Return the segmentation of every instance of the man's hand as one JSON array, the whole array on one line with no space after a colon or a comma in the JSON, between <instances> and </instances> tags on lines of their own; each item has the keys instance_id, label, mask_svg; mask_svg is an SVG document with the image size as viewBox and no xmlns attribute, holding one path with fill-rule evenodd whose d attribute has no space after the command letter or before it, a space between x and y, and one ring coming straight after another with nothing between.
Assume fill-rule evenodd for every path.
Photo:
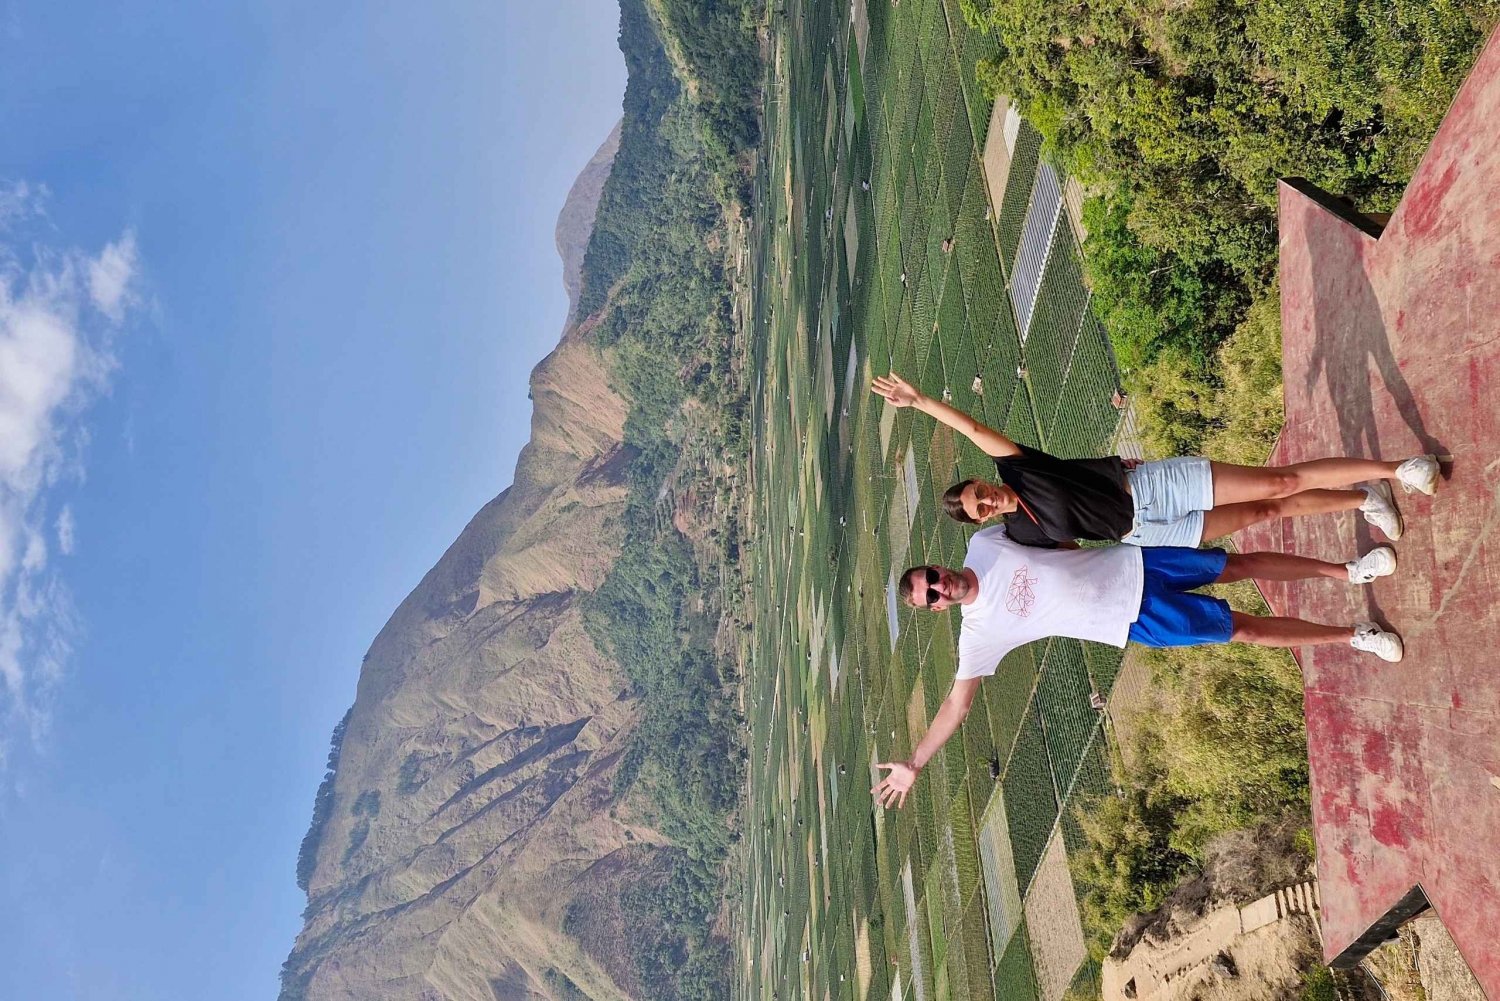
<instances>
[{"instance_id":1,"label":"man's hand","mask_svg":"<svg viewBox=\"0 0 1500 1001\"><path fill-rule=\"evenodd\" d=\"M897 374L893 372L886 376L875 378L872 382L872 391L881 396L891 405L899 408L914 406L921 397L920 393L910 384Z\"/></svg>"},{"instance_id":2,"label":"man's hand","mask_svg":"<svg viewBox=\"0 0 1500 1001\"><path fill-rule=\"evenodd\" d=\"M889 808L894 804L897 809L901 808L919 773L920 769L908 762L878 763L877 768L889 770L890 774L886 775L871 791L884 808Z\"/></svg>"},{"instance_id":3,"label":"man's hand","mask_svg":"<svg viewBox=\"0 0 1500 1001\"><path fill-rule=\"evenodd\" d=\"M1142 465L1144 460L1135 458L1122 457L1121 461L1125 470L1132 470Z\"/></svg>"}]
</instances>

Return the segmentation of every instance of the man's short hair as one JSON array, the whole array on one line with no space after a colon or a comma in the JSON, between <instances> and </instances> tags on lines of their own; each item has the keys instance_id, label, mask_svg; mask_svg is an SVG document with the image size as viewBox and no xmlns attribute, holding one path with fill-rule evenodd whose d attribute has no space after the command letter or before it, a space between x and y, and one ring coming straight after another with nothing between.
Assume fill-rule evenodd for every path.
<instances>
[{"instance_id":1,"label":"man's short hair","mask_svg":"<svg viewBox=\"0 0 1500 1001\"><path fill-rule=\"evenodd\" d=\"M971 479L966 479L950 487L943 495L943 505L945 513L954 520L964 524L975 525L980 524L963 509L962 496L964 490L978 481Z\"/></svg>"},{"instance_id":2,"label":"man's short hair","mask_svg":"<svg viewBox=\"0 0 1500 1001\"><path fill-rule=\"evenodd\" d=\"M901 575L898 585L898 593L902 601L910 607L917 607L913 600L915 589L915 574L924 573L930 567L923 565L910 567Z\"/></svg>"}]
</instances>

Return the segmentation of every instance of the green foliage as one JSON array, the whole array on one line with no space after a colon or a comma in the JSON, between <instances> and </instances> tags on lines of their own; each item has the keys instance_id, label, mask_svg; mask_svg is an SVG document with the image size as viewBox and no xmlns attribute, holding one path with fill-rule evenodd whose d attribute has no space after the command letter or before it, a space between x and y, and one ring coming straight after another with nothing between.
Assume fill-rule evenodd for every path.
<instances>
[{"instance_id":1,"label":"green foliage","mask_svg":"<svg viewBox=\"0 0 1500 1001\"><path fill-rule=\"evenodd\" d=\"M1341 996L1331 970L1320 963L1315 965L1310 970L1303 974L1300 1001L1338 1001Z\"/></svg>"},{"instance_id":2,"label":"green foliage","mask_svg":"<svg viewBox=\"0 0 1500 1001\"><path fill-rule=\"evenodd\" d=\"M657 131L662 118L676 103L681 91L642 0L627 0L621 3L620 47L627 65L627 83L623 101L620 148L602 193L584 260L578 312L586 317L602 307L615 283L619 281L645 237L648 219L633 200L659 182L670 157Z\"/></svg>"},{"instance_id":3,"label":"green foliage","mask_svg":"<svg viewBox=\"0 0 1500 1001\"><path fill-rule=\"evenodd\" d=\"M643 526L637 510L620 559L586 607L591 633L623 666L643 707L643 717L634 737L629 768L622 770L622 782L644 780L660 813L663 829L673 840L706 858L719 858L727 846L726 818L736 801L741 774L738 755L734 752L733 717L715 656L699 642L694 642L688 620L694 613L690 606L701 587L691 552L682 537Z\"/></svg>"},{"instance_id":4,"label":"green foliage","mask_svg":"<svg viewBox=\"0 0 1500 1001\"><path fill-rule=\"evenodd\" d=\"M1029 0L961 0L968 23L992 35L1001 53L979 68L987 89L1010 96L1048 142L1050 153L1096 194L1086 212L1088 262L1098 312L1113 338L1127 384L1138 391L1165 381L1168 390L1160 411L1145 420L1173 451L1193 451L1223 418L1196 416L1193 406L1212 401L1222 387L1213 364L1216 348L1268 297L1277 262L1275 212L1277 178L1299 175L1374 212L1393 208L1500 11L1498 0L1188 0L1092 0L1088 4Z\"/></svg>"},{"instance_id":5,"label":"green foliage","mask_svg":"<svg viewBox=\"0 0 1500 1001\"><path fill-rule=\"evenodd\" d=\"M1002 54L983 68L990 87L1012 96L1081 180L1104 183L1130 197L1138 214L1133 228L1148 243L1192 258L1218 256L1247 277L1274 264L1274 186L1278 176L1301 175L1328 189L1393 205L1500 9L1494 0L1430 3L1425 0L1268 0L1196 0L1189 2L1099 0L1086 4L1057 4L1042 0L977 0L969 5L975 25L996 35Z\"/></svg>"},{"instance_id":6,"label":"green foliage","mask_svg":"<svg viewBox=\"0 0 1500 1001\"><path fill-rule=\"evenodd\" d=\"M1279 287L1274 284L1254 300L1240 324L1216 350L1212 382L1186 352L1171 344L1160 349L1152 360L1125 377L1140 424L1142 444L1151 455L1197 454L1228 462L1257 465L1267 460L1283 421Z\"/></svg>"},{"instance_id":7,"label":"green foliage","mask_svg":"<svg viewBox=\"0 0 1500 1001\"><path fill-rule=\"evenodd\" d=\"M1170 250L1153 247L1141 241L1130 227L1130 202L1122 198L1095 197L1086 203L1083 220L1089 236L1084 249L1092 284L1094 310L1111 334L1120 366L1127 372L1152 362L1166 349L1180 353L1197 368L1203 367L1215 344L1232 330L1237 314L1242 311L1246 299L1220 261L1212 259L1190 262Z\"/></svg>"},{"instance_id":8,"label":"green foliage","mask_svg":"<svg viewBox=\"0 0 1500 1001\"><path fill-rule=\"evenodd\" d=\"M548 967L543 974L543 978L555 997L562 1001L589 1001L589 995L577 986L564 972L553 967Z\"/></svg>"},{"instance_id":9,"label":"green foliage","mask_svg":"<svg viewBox=\"0 0 1500 1001\"><path fill-rule=\"evenodd\" d=\"M1279 285L1273 285L1253 300L1239 325L1218 350L1215 401L1215 426L1200 451L1222 461L1244 464L1261 464L1268 458L1284 421L1281 360L1282 354Z\"/></svg>"},{"instance_id":10,"label":"green foliage","mask_svg":"<svg viewBox=\"0 0 1500 1001\"><path fill-rule=\"evenodd\" d=\"M342 862L348 863L367 840L370 830L370 822L368 817L362 817L351 830L348 843L342 856Z\"/></svg>"},{"instance_id":11,"label":"green foliage","mask_svg":"<svg viewBox=\"0 0 1500 1001\"><path fill-rule=\"evenodd\" d=\"M632 267L651 270L662 284L639 289L666 309L699 301L676 297L670 283L709 278L722 282L712 268L672 265L672 256L704 251L700 232L717 224L723 205L732 199L746 200L745 180L734 161L759 139L756 107L761 69L752 22L756 5L742 0L655 0L673 51L686 63L687 84L678 79L651 13L641 0L621 2L620 44L628 70L621 131L621 146L602 194L584 264L578 314L596 314ZM680 208L674 226L662 227L652 211L663 200Z\"/></svg>"},{"instance_id":12,"label":"green foliage","mask_svg":"<svg viewBox=\"0 0 1500 1001\"><path fill-rule=\"evenodd\" d=\"M1309 859L1316 858L1316 844L1315 837L1311 824L1298 828L1294 835L1293 842L1294 847L1298 854Z\"/></svg>"},{"instance_id":13,"label":"green foliage","mask_svg":"<svg viewBox=\"0 0 1500 1001\"><path fill-rule=\"evenodd\" d=\"M414 750L409 753L403 761L398 773L398 792L404 795L410 795L416 792L426 780L424 772L424 759L420 752Z\"/></svg>"},{"instance_id":14,"label":"green foliage","mask_svg":"<svg viewBox=\"0 0 1500 1001\"><path fill-rule=\"evenodd\" d=\"M1128 916L1155 908L1176 884L1202 866L1209 841L1221 834L1308 810L1308 778L1300 670L1286 651L1242 644L1143 651L1163 698L1137 721L1138 736L1131 770L1117 763L1116 783L1125 791L1119 798L1105 796L1078 808L1077 817L1088 846L1072 860L1075 880L1083 893L1083 917L1092 955L1100 959ZM1236 609L1265 613L1265 606L1253 588L1243 583L1221 589Z\"/></svg>"},{"instance_id":15,"label":"green foliage","mask_svg":"<svg viewBox=\"0 0 1500 1001\"><path fill-rule=\"evenodd\" d=\"M1180 800L1183 806L1174 812L1171 844L1197 859L1212 836L1282 814L1292 807L1305 808L1308 781L1300 676L1295 663L1286 652L1234 643L1215 654L1164 656L1153 667L1171 695L1165 708L1144 718L1142 729L1149 735L1144 757L1151 762L1152 779L1162 791Z\"/></svg>"},{"instance_id":16,"label":"green foliage","mask_svg":"<svg viewBox=\"0 0 1500 1001\"><path fill-rule=\"evenodd\" d=\"M761 4L735 0L655 0L655 7L661 17L665 34L674 40L673 51L685 63L684 70L689 76L705 152L716 161L715 174L725 180L737 174L729 162L759 141L758 105L762 66L756 46L755 27Z\"/></svg>"},{"instance_id":17,"label":"green foliage","mask_svg":"<svg viewBox=\"0 0 1500 1001\"><path fill-rule=\"evenodd\" d=\"M300 845L296 871L298 888L307 892L317 861L317 853L328 821L332 815L334 784L343 739L352 711L352 705L332 732L325 774L316 793L313 814L309 828Z\"/></svg>"},{"instance_id":18,"label":"green foliage","mask_svg":"<svg viewBox=\"0 0 1500 1001\"><path fill-rule=\"evenodd\" d=\"M1080 809L1076 816L1087 838L1088 849L1070 858L1075 884L1084 891L1080 912L1093 959L1102 960L1114 935L1132 915L1154 909L1192 866L1192 858L1171 846L1172 812L1179 804L1170 796L1157 796L1138 785L1127 787L1121 797L1102 796L1087 809Z\"/></svg>"},{"instance_id":19,"label":"green foliage","mask_svg":"<svg viewBox=\"0 0 1500 1001\"><path fill-rule=\"evenodd\" d=\"M725 979L730 958L728 942L710 936L705 915L711 914L718 904L722 886L717 874L683 856L678 857L663 881L638 884L624 894L621 905L633 931L637 936L637 966L649 996L704 1000L725 996Z\"/></svg>"}]
</instances>

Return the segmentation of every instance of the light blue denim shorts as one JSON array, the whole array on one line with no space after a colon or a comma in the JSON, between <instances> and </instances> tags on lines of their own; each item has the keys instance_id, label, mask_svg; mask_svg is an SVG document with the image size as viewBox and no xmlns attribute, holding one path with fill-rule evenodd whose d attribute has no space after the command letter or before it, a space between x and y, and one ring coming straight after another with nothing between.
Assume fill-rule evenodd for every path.
<instances>
[{"instance_id":1,"label":"light blue denim shorts","mask_svg":"<svg viewBox=\"0 0 1500 1001\"><path fill-rule=\"evenodd\" d=\"M1135 519L1133 530L1121 542L1141 546L1172 546L1196 548L1202 541L1204 519L1203 512L1213 507L1213 485L1210 461L1201 457L1180 457L1143 463L1126 473L1134 501Z\"/></svg>"}]
</instances>

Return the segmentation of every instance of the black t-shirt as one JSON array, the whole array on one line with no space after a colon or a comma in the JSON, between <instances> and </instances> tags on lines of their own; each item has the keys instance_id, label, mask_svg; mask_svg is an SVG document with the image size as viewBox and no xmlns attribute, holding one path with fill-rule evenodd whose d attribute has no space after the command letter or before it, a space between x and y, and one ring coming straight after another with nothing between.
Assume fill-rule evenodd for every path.
<instances>
[{"instance_id":1,"label":"black t-shirt","mask_svg":"<svg viewBox=\"0 0 1500 1001\"><path fill-rule=\"evenodd\" d=\"M1006 532L1018 543L1048 548L1077 539L1116 542L1131 532L1134 521L1134 502L1126 488L1123 463L1118 456L1087 459L1062 459L1020 444L1021 455L1000 457L995 460L1000 480L1015 491L1025 506L1005 516Z\"/></svg>"}]
</instances>

